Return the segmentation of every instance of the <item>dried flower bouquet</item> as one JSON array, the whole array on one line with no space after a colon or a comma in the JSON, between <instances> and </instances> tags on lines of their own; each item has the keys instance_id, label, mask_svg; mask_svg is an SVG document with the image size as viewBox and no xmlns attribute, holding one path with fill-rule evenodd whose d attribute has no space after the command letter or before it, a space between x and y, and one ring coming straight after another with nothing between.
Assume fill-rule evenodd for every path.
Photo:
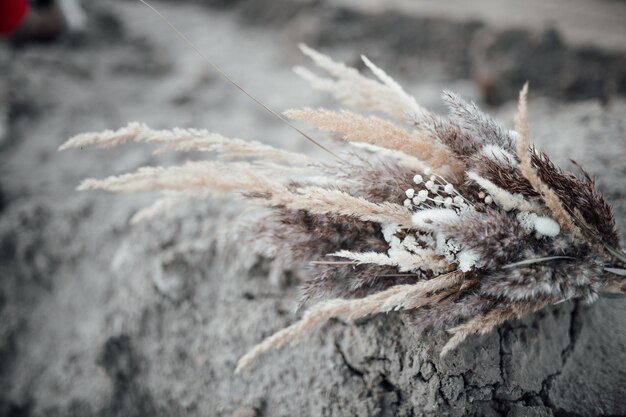
<instances>
[{"instance_id":1,"label":"dried flower bouquet","mask_svg":"<svg viewBox=\"0 0 626 417\"><path fill-rule=\"evenodd\" d=\"M383 312L414 310L416 325L424 329L445 329L452 335L440 354L444 355L470 335L487 333L497 325L559 302L577 297L592 303L600 293L626 293L626 255L620 248L612 211L586 172L576 175L558 169L547 156L530 145L527 111L527 85L521 90L514 130L506 130L474 105L447 91L442 96L450 111L446 118L425 110L388 75L363 56L364 63L377 78L368 77L303 45L300 49L329 75L326 79L302 67L295 70L315 88L329 92L343 104L388 117L365 115L346 110L302 109L286 111L286 117L310 123L338 139L331 160L321 160L254 142L231 139L206 131L183 129L159 132L136 122L116 131L82 134L67 141L60 149L94 146L107 149L130 141L158 144L158 151L205 151L220 154L217 161L188 162L182 166L141 168L135 172L103 179L84 179L79 190L100 189L116 192L164 191L164 196L132 217L133 222L151 218L183 202L234 193L273 210L273 219L259 226L259 235L268 237L256 249L278 257L285 264L311 261L310 278L303 285L301 305L309 307L300 320L257 345L239 361L237 372L251 364L262 353L295 341L332 317L352 320Z\"/></svg>"}]
</instances>

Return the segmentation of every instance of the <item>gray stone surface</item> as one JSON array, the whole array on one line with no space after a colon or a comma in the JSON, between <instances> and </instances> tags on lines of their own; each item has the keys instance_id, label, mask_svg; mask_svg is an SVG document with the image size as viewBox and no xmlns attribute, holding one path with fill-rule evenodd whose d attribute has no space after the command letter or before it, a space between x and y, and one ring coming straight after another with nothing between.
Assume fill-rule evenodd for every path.
<instances>
[{"instance_id":1,"label":"gray stone surface","mask_svg":"<svg viewBox=\"0 0 626 417\"><path fill-rule=\"evenodd\" d=\"M142 165L179 163L185 156L154 157L146 147L132 146L106 152L91 149L57 154L55 148L74 133L122 126L128 121L144 121L155 127L194 126L303 151L313 151L221 81L155 18L138 5L118 2L103 9L90 9L92 31L83 39L66 39L59 44L16 51L2 47L0 65L10 70L0 81L9 92L7 142L0 155L0 191L0 416L38 416L412 416L505 416L626 415L626 326L626 302L604 299L591 306L567 302L468 342L443 361L435 354L445 341L445 334L418 335L401 314L380 315L353 325L334 320L305 338L299 345L268 354L241 376L233 375L236 359L262 338L294 321L297 284L289 279L269 280L271 262L238 254L233 233L243 206L228 201L185 207L151 223L128 227L129 216L153 196L117 196L72 191L80 178L128 171ZM158 4L205 51L248 88L276 108L333 105L324 97L312 92L289 71L291 65L304 62L296 53L295 43L329 27L296 27L293 22L278 30L250 24L251 2L243 2L240 9L220 10L184 4ZM614 206L622 236L626 230L626 104L623 100L563 102L544 97L540 88L531 99L532 132L536 142L563 164L571 157L590 170ZM392 48L394 38L382 36L378 42L326 43L326 49L351 61L362 51L387 61L386 67L427 106L439 108L437 91L445 85L477 99L482 91L453 71L433 72L433 68L446 68L441 57L432 55L418 63ZM506 125L512 123L512 103L493 110ZM271 9L265 18L278 19ZM236 238L254 239L244 233Z\"/></svg>"}]
</instances>

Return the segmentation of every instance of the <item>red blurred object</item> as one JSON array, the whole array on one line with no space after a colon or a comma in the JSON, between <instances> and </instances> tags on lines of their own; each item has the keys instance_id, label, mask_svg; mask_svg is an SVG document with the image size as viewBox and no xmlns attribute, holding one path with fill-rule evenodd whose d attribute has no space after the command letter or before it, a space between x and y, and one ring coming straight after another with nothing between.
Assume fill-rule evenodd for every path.
<instances>
[{"instance_id":1,"label":"red blurred object","mask_svg":"<svg viewBox=\"0 0 626 417\"><path fill-rule=\"evenodd\" d=\"M5 36L11 35L20 25L24 19L30 7L27 0L0 0L0 35Z\"/></svg>"}]
</instances>

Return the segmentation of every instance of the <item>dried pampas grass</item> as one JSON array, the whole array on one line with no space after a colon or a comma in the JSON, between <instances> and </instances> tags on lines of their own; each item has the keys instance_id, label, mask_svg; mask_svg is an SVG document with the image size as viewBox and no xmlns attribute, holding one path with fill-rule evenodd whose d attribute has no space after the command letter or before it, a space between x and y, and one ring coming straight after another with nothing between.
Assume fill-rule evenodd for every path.
<instances>
[{"instance_id":1,"label":"dried pampas grass","mask_svg":"<svg viewBox=\"0 0 626 417\"><path fill-rule=\"evenodd\" d=\"M204 131L182 129L156 131L136 122L120 130L78 135L62 146L62 150L87 146L108 148L132 141L159 145L158 151L202 151L218 153L219 161L200 161L172 167L147 167L130 174L82 181L79 190L100 189L117 192L162 191L165 195L133 218L133 222L152 218L185 201L238 193L241 197L272 209L274 218L258 225L260 245L252 241L251 250L275 255L284 266L311 261L310 276L303 284L301 306L312 305L299 321L261 342L240 360L236 372L243 370L264 352L295 342L331 318L353 320L375 314L412 310L419 318L414 324L424 329L447 329L452 335L440 355L445 355L470 335L484 334L502 323L573 297L592 303L601 292L626 293L626 256L619 246L612 210L585 172L581 177L563 171L531 146L527 109L528 85L521 90L515 131L510 131L452 92L443 92L443 99L451 111L446 118L426 111L390 77L363 56L363 61L377 79L372 79L303 45L301 50L332 78L322 78L303 68L295 70L316 88L329 92L346 105L393 117L397 122L355 112L304 109L288 111L286 116L312 124L343 139L334 148L342 157L326 162L258 143L232 139ZM412 123L400 126L395 124L408 116Z\"/></svg>"}]
</instances>

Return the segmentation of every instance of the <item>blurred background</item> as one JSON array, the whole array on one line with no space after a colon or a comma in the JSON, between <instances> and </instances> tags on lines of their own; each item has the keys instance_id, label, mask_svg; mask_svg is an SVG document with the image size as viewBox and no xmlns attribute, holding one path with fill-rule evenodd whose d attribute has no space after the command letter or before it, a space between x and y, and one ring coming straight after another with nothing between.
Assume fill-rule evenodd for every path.
<instances>
[{"instance_id":1,"label":"blurred background","mask_svg":"<svg viewBox=\"0 0 626 417\"><path fill-rule=\"evenodd\" d=\"M110 151L86 150L57 153L57 147L74 134L119 128L134 120L156 128L195 127L304 152L317 152L227 83L149 9L136 0L74 1L61 7L62 17L36 16L0 40L0 416L287 415L376 415L402 401L383 389L363 394L343 372L345 359L318 335L312 347L274 356L252 376L233 377L235 360L264 336L292 321L297 287L288 276L270 282L268 262L252 259L229 260L213 237L226 234L239 206L220 201L209 207L189 207L158 220L131 228L127 219L153 197L74 192L80 179L126 172L145 165L178 163L187 156L154 156L147 147L130 146ZM445 87L477 102L510 127L517 93L525 81L530 81L532 138L560 164L575 159L597 178L599 186L614 206L622 237L626 228L626 2L618 0L445 0L152 0L154 4L209 57L255 96L277 110L304 106L337 108L330 98L309 88L290 68L308 63L296 46L302 42L362 70L361 53L386 70L426 107L445 112L439 97ZM564 350L540 359L563 361L564 372L525 376L524 381L542 380L539 385L508 387L507 397L518 395L521 406L549 415L626 415L626 393L624 301L603 300L563 334ZM470 401L468 395L448 399L441 386L424 379L424 389L433 405L445 401L462 410ZM498 398L496 382L486 396L476 395L494 415L517 415ZM519 367L519 360L510 351L494 366L502 372ZM592 364L581 377L580 363Z\"/></svg>"}]
</instances>

